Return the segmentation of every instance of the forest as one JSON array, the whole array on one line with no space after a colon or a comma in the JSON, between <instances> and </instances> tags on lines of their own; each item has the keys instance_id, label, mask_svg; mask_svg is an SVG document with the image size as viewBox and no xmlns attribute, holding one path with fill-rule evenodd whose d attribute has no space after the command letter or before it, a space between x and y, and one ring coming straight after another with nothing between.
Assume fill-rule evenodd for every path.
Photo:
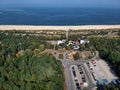
<instances>
[{"instance_id":1,"label":"forest","mask_svg":"<svg viewBox=\"0 0 120 90\"><path fill-rule=\"evenodd\" d=\"M41 38L36 36L22 35L17 35L17 36L11 31L0 31L0 90L63 90L64 82L62 67L61 63L54 58L53 56L46 53L39 53L44 51L44 49L51 49L53 46L48 43L44 42L46 41L41 40Z\"/></svg>"}]
</instances>

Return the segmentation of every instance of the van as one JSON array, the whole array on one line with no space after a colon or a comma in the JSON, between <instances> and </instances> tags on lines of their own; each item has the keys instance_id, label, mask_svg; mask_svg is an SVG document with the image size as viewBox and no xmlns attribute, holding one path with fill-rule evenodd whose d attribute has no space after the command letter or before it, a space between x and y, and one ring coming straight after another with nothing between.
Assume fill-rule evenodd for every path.
<instances>
[{"instance_id":1,"label":"van","mask_svg":"<svg viewBox=\"0 0 120 90\"><path fill-rule=\"evenodd\" d=\"M93 67L90 67L90 70L93 70Z\"/></svg>"}]
</instances>

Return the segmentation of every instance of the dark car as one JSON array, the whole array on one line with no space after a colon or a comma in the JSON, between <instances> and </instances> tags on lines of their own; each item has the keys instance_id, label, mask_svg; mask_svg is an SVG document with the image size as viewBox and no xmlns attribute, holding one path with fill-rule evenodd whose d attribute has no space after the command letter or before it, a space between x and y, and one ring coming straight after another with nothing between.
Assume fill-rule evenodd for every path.
<instances>
[{"instance_id":1,"label":"dark car","mask_svg":"<svg viewBox=\"0 0 120 90\"><path fill-rule=\"evenodd\" d=\"M78 89L76 90L81 90L80 86L76 88Z\"/></svg>"},{"instance_id":2,"label":"dark car","mask_svg":"<svg viewBox=\"0 0 120 90\"><path fill-rule=\"evenodd\" d=\"M80 86L79 83L76 83L76 86Z\"/></svg>"}]
</instances>

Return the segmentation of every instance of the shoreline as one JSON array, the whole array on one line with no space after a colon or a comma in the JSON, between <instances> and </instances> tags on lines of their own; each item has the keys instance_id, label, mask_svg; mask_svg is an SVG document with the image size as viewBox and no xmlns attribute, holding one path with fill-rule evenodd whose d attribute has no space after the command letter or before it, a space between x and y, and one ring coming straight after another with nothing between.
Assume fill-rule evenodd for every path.
<instances>
[{"instance_id":1,"label":"shoreline","mask_svg":"<svg viewBox=\"0 0 120 90\"><path fill-rule=\"evenodd\" d=\"M97 29L95 30L106 29L120 29L120 25L85 25L71 26L42 26L28 25L0 25L0 30L67 30L65 31L70 30L92 30Z\"/></svg>"}]
</instances>

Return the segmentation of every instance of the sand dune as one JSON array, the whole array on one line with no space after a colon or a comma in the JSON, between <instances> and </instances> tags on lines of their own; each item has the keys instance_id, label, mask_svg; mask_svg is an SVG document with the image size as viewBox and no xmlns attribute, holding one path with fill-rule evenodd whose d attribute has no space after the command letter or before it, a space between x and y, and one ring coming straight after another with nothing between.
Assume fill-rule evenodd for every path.
<instances>
[{"instance_id":1,"label":"sand dune","mask_svg":"<svg viewBox=\"0 0 120 90\"><path fill-rule=\"evenodd\" d=\"M25 25L0 25L0 30L70 30L68 29L77 30L83 30L98 29L98 30L101 29L120 29L120 25L90 25L76 26L39 26Z\"/></svg>"}]
</instances>

